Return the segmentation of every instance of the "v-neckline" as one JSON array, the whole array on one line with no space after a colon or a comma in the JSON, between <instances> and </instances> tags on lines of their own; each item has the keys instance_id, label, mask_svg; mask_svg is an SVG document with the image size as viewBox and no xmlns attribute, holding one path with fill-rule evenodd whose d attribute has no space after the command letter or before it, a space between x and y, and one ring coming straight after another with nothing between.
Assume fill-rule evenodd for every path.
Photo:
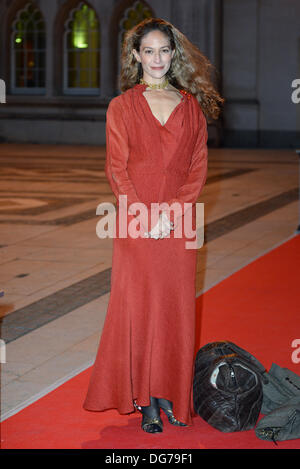
<instances>
[{"instance_id":1,"label":"v-neckline","mask_svg":"<svg viewBox=\"0 0 300 469\"><path fill-rule=\"evenodd\" d=\"M177 109L184 101L185 99L183 94L181 97L181 101L174 107L165 123L163 125L160 121L153 113L149 103L147 99L143 93L147 87L147 85L142 84L138 84L136 85L141 87L141 94L144 100L149 111L155 120L156 121L157 121L160 126L160 127L164 128L167 125Z\"/></svg>"}]
</instances>

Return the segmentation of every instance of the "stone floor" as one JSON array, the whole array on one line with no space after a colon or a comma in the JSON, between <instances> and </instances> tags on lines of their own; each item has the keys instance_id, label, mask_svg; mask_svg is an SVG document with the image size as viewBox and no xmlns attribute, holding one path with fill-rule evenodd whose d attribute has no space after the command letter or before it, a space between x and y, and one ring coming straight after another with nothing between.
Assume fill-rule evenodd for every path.
<instances>
[{"instance_id":1,"label":"stone floor","mask_svg":"<svg viewBox=\"0 0 300 469\"><path fill-rule=\"evenodd\" d=\"M1 404L2 420L30 404L93 363L105 317L109 297L112 250L112 238L99 239L96 233L97 216L96 209L99 203L116 201L104 174L105 147L28 145L0 144L0 254L1 270L0 275L1 359ZM208 179L199 201L204 202L205 220L205 244L198 252L198 263L196 283L198 296L225 278L294 235L299 224L299 176L298 157L294 150L217 149L209 149L209 168Z\"/></svg>"}]
</instances>

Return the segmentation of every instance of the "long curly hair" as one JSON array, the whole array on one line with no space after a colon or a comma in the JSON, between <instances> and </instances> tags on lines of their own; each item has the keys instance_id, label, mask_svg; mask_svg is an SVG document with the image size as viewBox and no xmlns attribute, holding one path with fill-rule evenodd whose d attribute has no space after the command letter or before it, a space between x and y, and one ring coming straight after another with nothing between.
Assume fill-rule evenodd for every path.
<instances>
[{"instance_id":1,"label":"long curly hair","mask_svg":"<svg viewBox=\"0 0 300 469\"><path fill-rule=\"evenodd\" d=\"M212 75L216 69L194 44L189 41L179 30L170 23L160 18L147 18L126 32L122 48L121 59L121 70L119 78L119 87L122 93L139 82L143 75L142 64L135 59L132 49L136 49L139 53L142 39L145 35L154 30L158 30L167 35L170 42L171 49L175 51L170 67L166 75L171 85L179 89L183 89L195 96L207 118L217 119L221 111L221 107L225 101L220 95L214 87Z\"/></svg>"}]
</instances>

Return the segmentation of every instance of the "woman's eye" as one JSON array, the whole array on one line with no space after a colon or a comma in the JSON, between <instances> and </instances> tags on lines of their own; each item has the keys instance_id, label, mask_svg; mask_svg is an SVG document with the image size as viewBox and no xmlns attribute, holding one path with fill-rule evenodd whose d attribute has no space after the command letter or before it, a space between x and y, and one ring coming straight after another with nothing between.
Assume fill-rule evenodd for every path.
<instances>
[{"instance_id":1,"label":"woman's eye","mask_svg":"<svg viewBox=\"0 0 300 469\"><path fill-rule=\"evenodd\" d=\"M165 53L169 53L169 49L164 49L163 52ZM152 53L152 51L150 50L146 50L145 53L148 54L148 53Z\"/></svg>"}]
</instances>

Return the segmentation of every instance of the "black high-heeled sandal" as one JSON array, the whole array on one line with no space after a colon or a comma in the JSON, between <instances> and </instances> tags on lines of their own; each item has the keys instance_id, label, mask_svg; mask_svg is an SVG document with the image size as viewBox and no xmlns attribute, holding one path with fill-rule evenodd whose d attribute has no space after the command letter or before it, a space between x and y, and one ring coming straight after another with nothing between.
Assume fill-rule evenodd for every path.
<instances>
[{"instance_id":1,"label":"black high-heeled sandal","mask_svg":"<svg viewBox=\"0 0 300 469\"><path fill-rule=\"evenodd\" d=\"M134 406L138 411L142 413L142 420L141 427L145 432L152 433L159 433L163 431L163 423L160 417L160 412L155 398L150 397L150 406L138 406L134 400Z\"/></svg>"},{"instance_id":2,"label":"black high-heeled sandal","mask_svg":"<svg viewBox=\"0 0 300 469\"><path fill-rule=\"evenodd\" d=\"M156 398L157 402L160 409L162 409L167 416L169 422L173 425L180 426L186 426L184 427L188 426L182 422L176 419L173 413L173 405L171 401L161 398Z\"/></svg>"}]
</instances>

